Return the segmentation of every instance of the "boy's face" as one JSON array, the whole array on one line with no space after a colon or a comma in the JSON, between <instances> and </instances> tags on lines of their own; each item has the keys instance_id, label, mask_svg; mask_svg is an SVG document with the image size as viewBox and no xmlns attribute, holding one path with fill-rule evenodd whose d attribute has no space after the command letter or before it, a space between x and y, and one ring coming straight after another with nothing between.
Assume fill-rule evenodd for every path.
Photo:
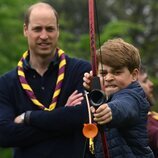
<instances>
[{"instance_id":1,"label":"boy's face","mask_svg":"<svg viewBox=\"0 0 158 158\"><path fill-rule=\"evenodd\" d=\"M138 71L136 68L131 74L127 67L124 67L120 69L115 69L107 65L103 65L99 64L98 69L98 76L100 77L101 81L101 85L102 89L105 93L108 96L126 87L134 81L136 81L138 76Z\"/></svg>"}]
</instances>

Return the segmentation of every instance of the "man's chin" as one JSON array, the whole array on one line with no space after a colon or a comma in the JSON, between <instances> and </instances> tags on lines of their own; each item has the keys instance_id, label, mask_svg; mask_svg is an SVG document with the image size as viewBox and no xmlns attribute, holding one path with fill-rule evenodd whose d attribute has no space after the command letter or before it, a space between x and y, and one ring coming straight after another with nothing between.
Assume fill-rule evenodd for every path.
<instances>
[{"instance_id":1,"label":"man's chin","mask_svg":"<svg viewBox=\"0 0 158 158\"><path fill-rule=\"evenodd\" d=\"M45 49L38 51L41 56L46 57L52 54L52 51L48 50L43 50Z\"/></svg>"}]
</instances>

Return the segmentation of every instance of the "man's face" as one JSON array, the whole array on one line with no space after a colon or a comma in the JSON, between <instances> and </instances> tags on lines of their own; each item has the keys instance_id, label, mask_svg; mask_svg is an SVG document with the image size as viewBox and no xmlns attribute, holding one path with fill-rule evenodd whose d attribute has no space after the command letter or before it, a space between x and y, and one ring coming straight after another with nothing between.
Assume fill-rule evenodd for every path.
<instances>
[{"instance_id":1,"label":"man's face","mask_svg":"<svg viewBox=\"0 0 158 158\"><path fill-rule=\"evenodd\" d=\"M38 55L43 56L47 56L53 53L54 53L55 49L56 48L59 35L59 29L57 24L57 20L55 15L52 9L44 7L45 8L37 7L32 10L30 15L29 22L28 26L27 27L24 23L24 34L27 38L30 51L30 52L36 56Z\"/></svg>"},{"instance_id":2,"label":"man's face","mask_svg":"<svg viewBox=\"0 0 158 158\"><path fill-rule=\"evenodd\" d=\"M152 82L148 77L147 73L139 73L138 78L138 80L140 84L144 90L146 94L149 99L152 97L153 97L153 83Z\"/></svg>"},{"instance_id":3,"label":"man's face","mask_svg":"<svg viewBox=\"0 0 158 158\"><path fill-rule=\"evenodd\" d=\"M102 85L102 89L105 93L108 96L120 90L125 88L134 81L138 80L137 79L138 71L136 68L131 74L127 67L124 67L120 69L115 69L107 65L103 65L99 64L98 71L99 74L98 75L100 76Z\"/></svg>"}]
</instances>

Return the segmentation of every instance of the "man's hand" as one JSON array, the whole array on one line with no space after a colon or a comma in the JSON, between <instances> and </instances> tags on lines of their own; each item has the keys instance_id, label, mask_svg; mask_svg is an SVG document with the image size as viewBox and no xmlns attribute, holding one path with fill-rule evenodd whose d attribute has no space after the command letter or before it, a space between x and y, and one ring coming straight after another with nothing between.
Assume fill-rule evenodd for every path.
<instances>
[{"instance_id":1,"label":"man's hand","mask_svg":"<svg viewBox=\"0 0 158 158\"><path fill-rule=\"evenodd\" d=\"M81 102L84 98L82 93L78 93L78 92L76 89L69 97L65 106L75 106L81 104Z\"/></svg>"},{"instance_id":2,"label":"man's hand","mask_svg":"<svg viewBox=\"0 0 158 158\"><path fill-rule=\"evenodd\" d=\"M14 122L20 124L18 123L23 123L24 121L24 119L25 113L20 114L22 115L17 116L14 120Z\"/></svg>"}]
</instances>

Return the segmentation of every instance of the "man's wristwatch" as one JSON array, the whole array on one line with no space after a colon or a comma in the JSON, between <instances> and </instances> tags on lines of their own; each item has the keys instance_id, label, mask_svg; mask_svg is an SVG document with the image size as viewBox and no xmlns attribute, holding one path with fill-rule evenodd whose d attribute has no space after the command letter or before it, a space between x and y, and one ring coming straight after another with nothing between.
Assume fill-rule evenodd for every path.
<instances>
[{"instance_id":1,"label":"man's wristwatch","mask_svg":"<svg viewBox=\"0 0 158 158\"><path fill-rule=\"evenodd\" d=\"M21 119L21 123L24 123L25 113L22 113L20 116Z\"/></svg>"}]
</instances>

